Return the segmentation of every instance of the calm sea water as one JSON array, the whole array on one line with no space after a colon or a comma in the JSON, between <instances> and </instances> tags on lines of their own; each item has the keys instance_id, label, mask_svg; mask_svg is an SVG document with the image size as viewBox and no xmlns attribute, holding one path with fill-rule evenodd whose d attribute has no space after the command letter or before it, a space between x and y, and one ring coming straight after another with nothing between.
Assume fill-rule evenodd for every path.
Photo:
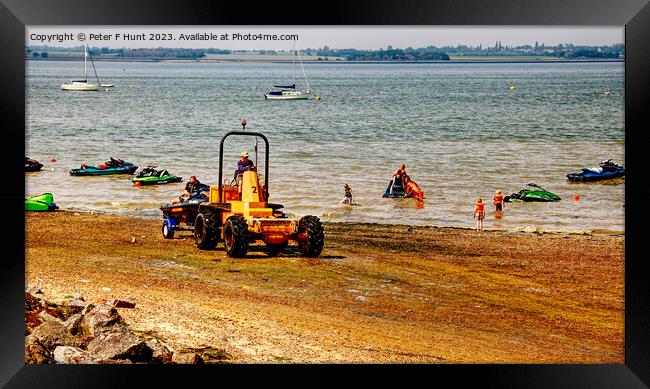
<instances>
[{"instance_id":1,"label":"calm sea water","mask_svg":"<svg viewBox=\"0 0 650 389\"><path fill-rule=\"evenodd\" d=\"M110 92L62 92L59 85L81 77L84 68L82 62L27 61L26 122L26 155L45 164L42 172L25 174L27 195L51 192L61 209L97 211L154 218L162 217L158 207L181 194L185 183L139 188L132 185L129 176L72 177L67 172L85 162L102 162L113 156L143 166L155 164L185 178L195 174L204 183L217 184L219 141L227 131L241 129L240 118L248 120L247 129L263 132L270 140L270 201L283 204L289 216L318 215L322 220L473 227L472 211L477 196L488 203L485 228L523 229L527 227L557 230L624 229L624 179L611 184L577 184L568 182L565 175L609 158L624 164L624 63L495 64L304 64L308 82L322 100L292 101L264 101L263 94L275 83L284 83L291 79L291 64L241 63L95 63L101 81L116 84ZM518 191L531 181L563 197L560 202L506 204L502 219L495 219L490 202L497 188L505 195ZM426 191L424 207L417 207L414 200L382 199L382 194L392 171L402 162L413 179ZM226 178L231 176L241 150L253 151L254 143L250 138L229 138L224 156ZM344 181L350 184L358 207L340 206Z\"/></svg>"}]
</instances>

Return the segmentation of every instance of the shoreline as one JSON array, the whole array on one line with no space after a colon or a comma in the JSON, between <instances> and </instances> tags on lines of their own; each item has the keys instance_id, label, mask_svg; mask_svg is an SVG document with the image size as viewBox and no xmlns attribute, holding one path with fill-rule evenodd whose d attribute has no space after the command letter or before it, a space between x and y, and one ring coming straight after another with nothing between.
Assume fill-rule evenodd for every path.
<instances>
[{"instance_id":1,"label":"shoreline","mask_svg":"<svg viewBox=\"0 0 650 389\"><path fill-rule=\"evenodd\" d=\"M325 248L319 258L301 258L293 244L277 257L267 257L264 246L252 245L246 258L228 258L221 243L215 250L198 250L189 232L178 233L174 239L162 239L159 220L85 212L26 213L26 284L40 288L49 298L78 293L89 299L120 299L136 303L136 308L119 311L133 329L153 332L173 348L210 346L226 350L236 363L624 363L624 236L563 234L540 234L487 231L479 233L468 228L344 223L325 223Z\"/></svg>"},{"instance_id":2,"label":"shoreline","mask_svg":"<svg viewBox=\"0 0 650 389\"><path fill-rule=\"evenodd\" d=\"M625 236L625 231L610 229L564 229L528 226L522 227L514 227L510 229L502 228L493 228L485 227L484 231L508 233L556 234L577 235L602 236ZM338 221L327 221L320 218L323 224L330 224L379 226L413 228L427 228L467 230L474 232L475 228L472 221L466 227L461 226L426 224L417 224L417 225L398 223L360 222ZM95 210L60 209L55 212L64 212L78 214L87 214L91 215L96 214L120 217L130 217L144 220L162 222L162 216L158 217L147 217L139 215L122 215L110 212L111 211Z\"/></svg>"}]
</instances>

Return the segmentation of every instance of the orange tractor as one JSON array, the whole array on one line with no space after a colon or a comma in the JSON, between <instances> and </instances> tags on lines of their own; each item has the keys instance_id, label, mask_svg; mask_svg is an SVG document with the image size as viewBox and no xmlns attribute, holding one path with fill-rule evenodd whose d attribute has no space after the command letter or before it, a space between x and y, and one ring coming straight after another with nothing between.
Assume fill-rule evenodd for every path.
<instances>
[{"instance_id":1,"label":"orange tractor","mask_svg":"<svg viewBox=\"0 0 650 389\"><path fill-rule=\"evenodd\" d=\"M200 204L194 223L194 236L197 246L201 249L209 249L215 247L219 242L223 242L228 256L235 257L245 256L251 243L261 241L265 243L268 255L273 256L285 249L290 241L297 241L302 257L318 257L323 249L324 239L324 230L319 218L315 216L304 216L298 220L289 219L281 210L284 206L268 202L269 162L269 142L263 134L249 131L230 131L222 137L220 148L218 185L210 188L208 201ZM233 135L242 136L253 136L263 140L266 146L265 161L264 185L260 185L260 177L256 171L246 171L233 180L223 179L223 158L224 140Z\"/></svg>"}]
</instances>

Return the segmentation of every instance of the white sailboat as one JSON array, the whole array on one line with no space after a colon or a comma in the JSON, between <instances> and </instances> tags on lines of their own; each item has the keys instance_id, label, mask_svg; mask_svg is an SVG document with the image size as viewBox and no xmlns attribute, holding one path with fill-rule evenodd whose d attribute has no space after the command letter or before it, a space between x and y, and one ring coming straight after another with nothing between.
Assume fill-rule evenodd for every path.
<instances>
[{"instance_id":1,"label":"white sailboat","mask_svg":"<svg viewBox=\"0 0 650 389\"><path fill-rule=\"evenodd\" d=\"M95 78L97 79L97 83L92 83L88 82L87 58L89 56L87 44L84 44L84 70L85 80L76 80L69 83L65 83L61 85L61 90L76 91L98 91L100 87L99 79L95 70ZM106 87L105 84L101 84L102 87ZM94 62L93 64L93 71L94 69ZM92 64L92 57L91 62ZM112 85L109 86L112 87Z\"/></svg>"},{"instance_id":2,"label":"white sailboat","mask_svg":"<svg viewBox=\"0 0 650 389\"><path fill-rule=\"evenodd\" d=\"M306 75L299 52L297 52L299 60L300 66L302 70L306 87L306 91L296 90L295 73L295 60L296 50L294 41L293 56L293 85L274 85L274 88L278 88L280 90L272 90L264 95L266 100L302 100L309 99L311 91L307 80Z\"/></svg>"}]
</instances>

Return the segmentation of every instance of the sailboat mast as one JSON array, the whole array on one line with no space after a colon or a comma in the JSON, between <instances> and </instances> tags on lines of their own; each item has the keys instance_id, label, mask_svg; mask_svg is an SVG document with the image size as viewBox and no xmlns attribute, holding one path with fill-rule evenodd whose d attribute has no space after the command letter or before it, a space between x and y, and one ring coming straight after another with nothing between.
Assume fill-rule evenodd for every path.
<instances>
[{"instance_id":1,"label":"sailboat mast","mask_svg":"<svg viewBox=\"0 0 650 389\"><path fill-rule=\"evenodd\" d=\"M303 74L306 86L307 86L307 92L308 94L310 90L309 85L307 80L306 75L302 62L301 57L299 52L298 51L298 55L300 62L300 64Z\"/></svg>"},{"instance_id":2,"label":"sailboat mast","mask_svg":"<svg viewBox=\"0 0 650 389\"><path fill-rule=\"evenodd\" d=\"M293 75L293 84L295 88L295 51L296 53L295 46L295 41L294 41L292 57Z\"/></svg>"},{"instance_id":3,"label":"sailboat mast","mask_svg":"<svg viewBox=\"0 0 650 389\"><path fill-rule=\"evenodd\" d=\"M87 44L84 44L84 72L86 82L88 78L87 65L87 54L88 56L87 49Z\"/></svg>"}]
</instances>

